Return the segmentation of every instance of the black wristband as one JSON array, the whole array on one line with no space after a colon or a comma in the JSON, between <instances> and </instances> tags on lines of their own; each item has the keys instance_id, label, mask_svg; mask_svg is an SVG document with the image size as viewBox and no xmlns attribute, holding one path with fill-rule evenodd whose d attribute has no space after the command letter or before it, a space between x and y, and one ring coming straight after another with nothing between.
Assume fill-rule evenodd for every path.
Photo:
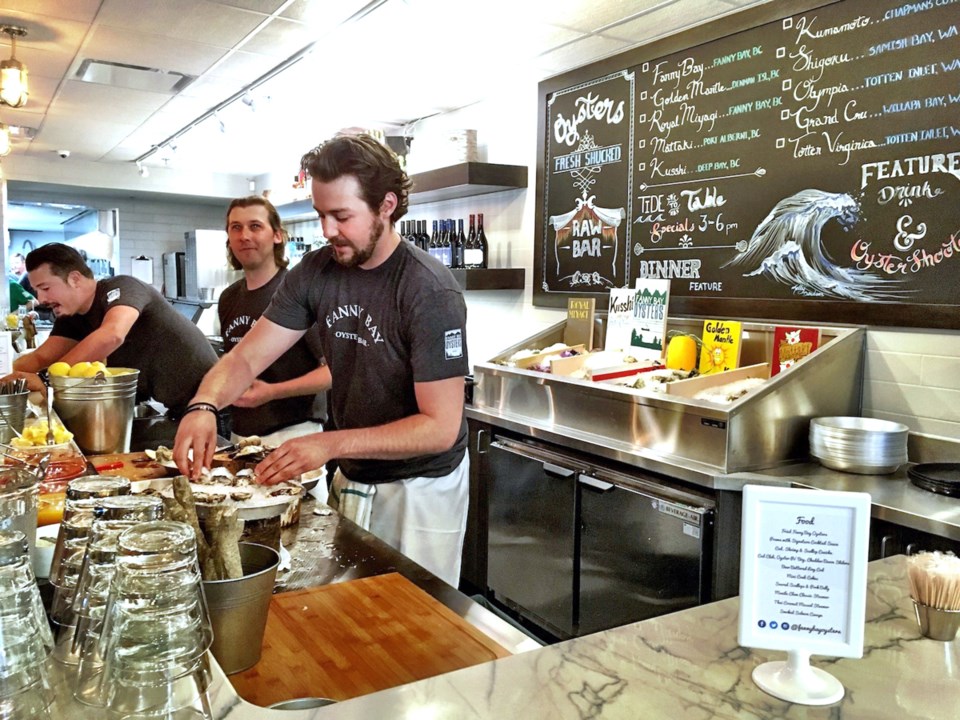
<instances>
[{"instance_id":1,"label":"black wristband","mask_svg":"<svg viewBox=\"0 0 960 720\"><path fill-rule=\"evenodd\" d=\"M188 405L183 411L183 415L197 411L206 411L218 414L218 409L214 404L205 402L196 402Z\"/></svg>"}]
</instances>

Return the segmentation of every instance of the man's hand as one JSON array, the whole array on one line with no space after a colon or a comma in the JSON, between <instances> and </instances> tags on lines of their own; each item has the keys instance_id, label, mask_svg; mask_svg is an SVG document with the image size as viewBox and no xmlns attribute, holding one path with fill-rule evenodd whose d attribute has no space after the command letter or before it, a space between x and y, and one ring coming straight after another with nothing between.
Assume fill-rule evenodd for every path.
<instances>
[{"instance_id":1,"label":"man's hand","mask_svg":"<svg viewBox=\"0 0 960 720\"><path fill-rule=\"evenodd\" d=\"M32 392L38 392L46 394L46 386L37 374L30 372L18 371L14 371L0 379L0 383L4 383L19 379L24 379L28 390Z\"/></svg>"},{"instance_id":2,"label":"man's hand","mask_svg":"<svg viewBox=\"0 0 960 720\"><path fill-rule=\"evenodd\" d=\"M257 407L273 399L272 385L256 378L246 391L236 400L232 404L237 407L248 408Z\"/></svg>"},{"instance_id":3,"label":"man's hand","mask_svg":"<svg viewBox=\"0 0 960 720\"><path fill-rule=\"evenodd\" d=\"M322 432L302 436L285 442L267 456L255 469L258 484L272 485L298 477L302 473L322 467L333 455L333 443L335 432Z\"/></svg>"},{"instance_id":4,"label":"man's hand","mask_svg":"<svg viewBox=\"0 0 960 720\"><path fill-rule=\"evenodd\" d=\"M173 457L178 469L192 480L197 480L203 467L211 467L217 443L217 414L203 410L188 413L181 418L175 440Z\"/></svg>"}]
</instances>

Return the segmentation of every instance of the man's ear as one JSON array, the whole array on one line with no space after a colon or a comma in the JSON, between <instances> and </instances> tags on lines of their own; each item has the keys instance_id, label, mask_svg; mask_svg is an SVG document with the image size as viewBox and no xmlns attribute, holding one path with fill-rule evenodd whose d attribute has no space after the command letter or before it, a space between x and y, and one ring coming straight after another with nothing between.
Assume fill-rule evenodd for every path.
<instances>
[{"instance_id":1,"label":"man's ear","mask_svg":"<svg viewBox=\"0 0 960 720\"><path fill-rule=\"evenodd\" d=\"M388 220L398 205L398 199L395 193L391 192L387 192L384 197L380 205L379 212L381 219Z\"/></svg>"},{"instance_id":2,"label":"man's ear","mask_svg":"<svg viewBox=\"0 0 960 720\"><path fill-rule=\"evenodd\" d=\"M68 274L67 279L67 283L70 287L75 288L79 286L84 276L82 273L76 270L73 270Z\"/></svg>"}]
</instances>

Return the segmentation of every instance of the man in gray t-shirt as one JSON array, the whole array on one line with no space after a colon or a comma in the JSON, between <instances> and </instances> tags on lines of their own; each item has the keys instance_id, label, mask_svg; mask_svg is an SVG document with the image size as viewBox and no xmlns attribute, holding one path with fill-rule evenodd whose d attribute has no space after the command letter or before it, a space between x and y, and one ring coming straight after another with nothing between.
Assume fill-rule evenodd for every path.
<instances>
[{"instance_id":1,"label":"man in gray t-shirt","mask_svg":"<svg viewBox=\"0 0 960 720\"><path fill-rule=\"evenodd\" d=\"M59 360L72 364L82 361L106 360L110 366L139 368L137 399L154 399L164 404L174 417L181 414L203 376L216 362L216 354L198 327L181 315L152 287L135 278L123 275L97 281L77 250L64 244L52 243L31 251L26 261L31 280L38 293L38 299L52 309L56 318L50 337L34 352L22 356L13 364L16 371L36 372Z\"/></svg>"},{"instance_id":2,"label":"man in gray t-shirt","mask_svg":"<svg viewBox=\"0 0 960 720\"><path fill-rule=\"evenodd\" d=\"M236 399L258 373L301 337L312 324L319 324L323 352L332 375L331 411L337 430L286 441L256 468L259 482L274 483L336 458L340 464L332 489L333 505L454 586L458 580L469 488L463 396L464 375L468 372L465 331L466 309L461 292L448 268L399 237L394 224L406 212L410 181L388 148L367 135L340 135L305 155L302 165L310 173L313 201L329 245L304 257L287 275L264 314L241 342L205 377L178 431L174 457L182 472L198 475L200 466L211 459L215 442L212 412Z\"/></svg>"}]
</instances>

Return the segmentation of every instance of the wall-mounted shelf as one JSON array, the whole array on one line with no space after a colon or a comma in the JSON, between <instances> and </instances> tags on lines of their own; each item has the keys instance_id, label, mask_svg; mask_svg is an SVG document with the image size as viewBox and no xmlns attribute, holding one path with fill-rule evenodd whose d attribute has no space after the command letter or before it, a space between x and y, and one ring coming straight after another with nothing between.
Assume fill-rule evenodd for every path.
<instances>
[{"instance_id":1,"label":"wall-mounted shelf","mask_svg":"<svg viewBox=\"0 0 960 720\"><path fill-rule=\"evenodd\" d=\"M413 205L526 188L528 184L528 167L522 166L474 162L468 162L412 175L413 189L409 198L409 204ZM316 215L311 199L304 199L277 206L281 219L286 222L292 222L315 219Z\"/></svg>"},{"instance_id":2,"label":"wall-mounted shelf","mask_svg":"<svg viewBox=\"0 0 960 720\"><path fill-rule=\"evenodd\" d=\"M412 175L413 189L410 195L410 204L420 204L525 188L528 184L528 168L524 166L472 162L468 162Z\"/></svg>"},{"instance_id":3,"label":"wall-mounted shelf","mask_svg":"<svg viewBox=\"0 0 960 720\"><path fill-rule=\"evenodd\" d=\"M463 290L520 290L524 289L525 273L524 268L491 268L465 269L461 268L450 270Z\"/></svg>"}]
</instances>

